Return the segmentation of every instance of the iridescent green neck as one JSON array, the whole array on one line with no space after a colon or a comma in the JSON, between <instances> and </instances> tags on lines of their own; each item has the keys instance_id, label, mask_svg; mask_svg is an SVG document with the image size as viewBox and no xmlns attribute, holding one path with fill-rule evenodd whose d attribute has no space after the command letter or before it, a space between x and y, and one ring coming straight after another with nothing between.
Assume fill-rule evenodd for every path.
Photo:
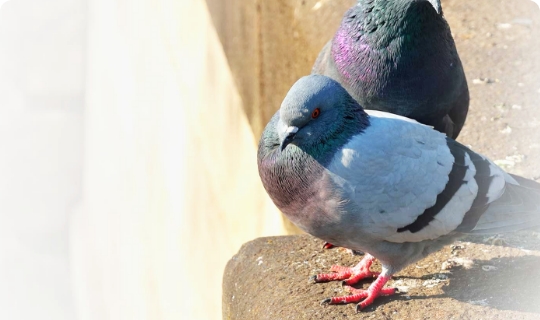
<instances>
[{"instance_id":1,"label":"iridescent green neck","mask_svg":"<svg viewBox=\"0 0 540 320\"><path fill-rule=\"evenodd\" d=\"M295 150L304 152L313 158L322 165L326 167L332 159L337 151L342 147L354 136L364 131L369 125L369 117L361 107L351 98L350 107L344 108L342 121L337 121L328 126L318 138L311 143L304 143L293 150Z\"/></svg>"}]
</instances>

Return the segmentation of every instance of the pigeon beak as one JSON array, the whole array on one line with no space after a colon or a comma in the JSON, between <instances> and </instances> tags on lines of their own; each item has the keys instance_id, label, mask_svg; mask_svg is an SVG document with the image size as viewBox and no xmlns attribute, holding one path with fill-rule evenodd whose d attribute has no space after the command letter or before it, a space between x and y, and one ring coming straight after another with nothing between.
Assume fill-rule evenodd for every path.
<instances>
[{"instance_id":1,"label":"pigeon beak","mask_svg":"<svg viewBox=\"0 0 540 320\"><path fill-rule=\"evenodd\" d=\"M286 147L289 144L293 141L295 136L298 131L298 127L292 126L291 126L286 129L286 132L287 134L281 143L281 144L280 148L282 152Z\"/></svg>"}]
</instances>

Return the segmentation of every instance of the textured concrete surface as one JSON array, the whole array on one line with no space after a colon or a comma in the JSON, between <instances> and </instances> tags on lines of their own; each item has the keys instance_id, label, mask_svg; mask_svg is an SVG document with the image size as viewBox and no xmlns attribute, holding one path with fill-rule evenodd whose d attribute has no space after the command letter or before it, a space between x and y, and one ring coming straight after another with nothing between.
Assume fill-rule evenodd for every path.
<instances>
[{"instance_id":1,"label":"textured concrete surface","mask_svg":"<svg viewBox=\"0 0 540 320\"><path fill-rule=\"evenodd\" d=\"M327 250L321 249L323 241L307 235L260 238L245 244L239 252L229 262L225 271L223 283L223 319L416 319L540 319L540 272L537 267L540 262L540 239L537 234L522 232L498 240L505 245L492 245L492 240L480 237L469 238L457 242L408 267L395 275L388 285L398 287L401 292L395 296L378 298L374 303L359 314L355 313L355 304L327 306L321 306L320 302L325 298L346 294L339 282L313 284L307 279L312 275L328 271L332 264L352 266L360 260L362 256L352 256L342 248ZM366 280L356 287L367 287L371 281ZM372 266L372 270L380 270L378 263ZM441 269L449 265L453 266L448 269Z\"/></svg>"},{"instance_id":2,"label":"textured concrete surface","mask_svg":"<svg viewBox=\"0 0 540 320\"><path fill-rule=\"evenodd\" d=\"M540 11L537 5L531 1L523 0L509 2L501 1L470 1L448 0L443 2L445 13L450 24L463 62L469 85L471 99L469 115L464 128L458 140L473 147L477 151L482 153L494 160L499 160L499 164L509 171L530 178L540 178L540 57Z\"/></svg>"}]
</instances>

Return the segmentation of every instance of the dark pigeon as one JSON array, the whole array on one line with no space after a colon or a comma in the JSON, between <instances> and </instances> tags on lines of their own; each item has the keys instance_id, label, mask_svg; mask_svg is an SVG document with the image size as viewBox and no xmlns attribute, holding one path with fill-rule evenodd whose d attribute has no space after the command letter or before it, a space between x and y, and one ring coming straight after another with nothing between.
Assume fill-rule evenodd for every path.
<instances>
[{"instance_id":1,"label":"dark pigeon","mask_svg":"<svg viewBox=\"0 0 540 320\"><path fill-rule=\"evenodd\" d=\"M458 136L464 124L467 115L469 103L469 92L463 68L448 24L443 16L439 0L359 0L357 4L346 12L340 26L333 39L323 48L314 65L312 73L325 75L339 82L365 109L378 110L404 116L430 126L454 139Z\"/></svg>"}]
</instances>

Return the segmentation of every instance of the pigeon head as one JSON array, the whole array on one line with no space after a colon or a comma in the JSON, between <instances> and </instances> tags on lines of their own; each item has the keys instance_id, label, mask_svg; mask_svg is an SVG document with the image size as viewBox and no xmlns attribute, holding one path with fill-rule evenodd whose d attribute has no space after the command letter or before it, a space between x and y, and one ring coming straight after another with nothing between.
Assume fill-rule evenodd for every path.
<instances>
[{"instance_id":1,"label":"pigeon head","mask_svg":"<svg viewBox=\"0 0 540 320\"><path fill-rule=\"evenodd\" d=\"M280 147L282 151L290 144L303 148L318 148L344 139L348 140L347 135L351 136L363 130L368 124L368 116L359 105L338 82L325 76L317 75L310 75L299 79L292 87L286 96L279 111L279 120L277 124L277 132L279 137Z\"/></svg>"}]
</instances>

